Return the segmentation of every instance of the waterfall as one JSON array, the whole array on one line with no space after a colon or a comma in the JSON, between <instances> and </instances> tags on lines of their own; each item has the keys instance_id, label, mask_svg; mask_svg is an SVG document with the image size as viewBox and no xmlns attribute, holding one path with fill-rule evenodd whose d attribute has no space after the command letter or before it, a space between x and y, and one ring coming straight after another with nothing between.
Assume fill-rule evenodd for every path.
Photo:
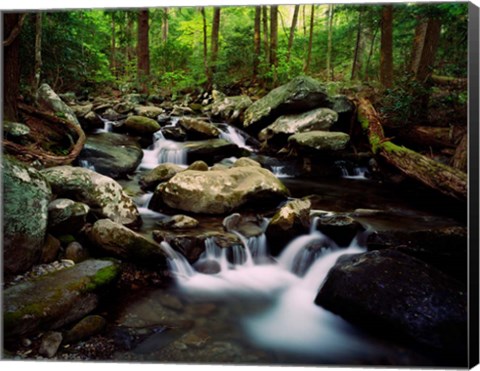
<instances>
[{"instance_id":1,"label":"waterfall","mask_svg":"<svg viewBox=\"0 0 480 371\"><path fill-rule=\"evenodd\" d=\"M100 116L98 116L103 123L104 125L103 129L98 129L94 132L97 133L108 133L113 131L113 126L117 126L118 125L117 123L107 119L103 118Z\"/></svg>"},{"instance_id":2,"label":"waterfall","mask_svg":"<svg viewBox=\"0 0 480 371\"><path fill-rule=\"evenodd\" d=\"M143 151L144 154L140 168L148 169L152 169L163 163L172 163L182 165L187 165L187 151L181 143L166 139L160 130L154 133L153 144L149 149Z\"/></svg>"},{"instance_id":3,"label":"waterfall","mask_svg":"<svg viewBox=\"0 0 480 371\"><path fill-rule=\"evenodd\" d=\"M79 166L83 168L90 169L88 170L96 171L95 166L87 160L79 160Z\"/></svg>"},{"instance_id":4,"label":"waterfall","mask_svg":"<svg viewBox=\"0 0 480 371\"><path fill-rule=\"evenodd\" d=\"M345 161L340 160L335 162L336 167L339 169L342 178L348 179L367 180L369 173L368 167L364 166L358 166Z\"/></svg>"},{"instance_id":5,"label":"waterfall","mask_svg":"<svg viewBox=\"0 0 480 371\"><path fill-rule=\"evenodd\" d=\"M230 125L222 125L217 128L221 131L220 137L228 141L237 145L238 147L253 151L252 147L247 145L246 142L247 134L236 128Z\"/></svg>"},{"instance_id":6,"label":"waterfall","mask_svg":"<svg viewBox=\"0 0 480 371\"><path fill-rule=\"evenodd\" d=\"M178 277L183 277L181 278L187 279L194 275L194 270L184 256L175 251L167 242L163 241L160 244L162 249L168 257L168 262L170 270L173 273Z\"/></svg>"},{"instance_id":7,"label":"waterfall","mask_svg":"<svg viewBox=\"0 0 480 371\"><path fill-rule=\"evenodd\" d=\"M277 178L290 178L294 176L292 175L287 173L286 170L286 166L271 166L272 172Z\"/></svg>"}]
</instances>

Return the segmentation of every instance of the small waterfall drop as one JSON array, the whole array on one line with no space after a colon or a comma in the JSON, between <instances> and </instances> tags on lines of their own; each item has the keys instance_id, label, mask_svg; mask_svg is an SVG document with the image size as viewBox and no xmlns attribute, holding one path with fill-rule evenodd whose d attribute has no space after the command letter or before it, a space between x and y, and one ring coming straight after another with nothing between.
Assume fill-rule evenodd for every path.
<instances>
[{"instance_id":1,"label":"small waterfall drop","mask_svg":"<svg viewBox=\"0 0 480 371\"><path fill-rule=\"evenodd\" d=\"M335 164L339 171L342 178L349 179L363 180L367 180L369 175L369 171L367 166L358 166L350 163L346 161L336 161Z\"/></svg>"},{"instance_id":2,"label":"small waterfall drop","mask_svg":"<svg viewBox=\"0 0 480 371\"><path fill-rule=\"evenodd\" d=\"M87 160L79 160L79 166L83 168L90 169L88 170L96 171L95 166Z\"/></svg>"},{"instance_id":3,"label":"small waterfall drop","mask_svg":"<svg viewBox=\"0 0 480 371\"><path fill-rule=\"evenodd\" d=\"M230 125L222 125L218 127L221 133L219 137L237 145L238 147L253 151L252 147L246 144L247 134L236 128Z\"/></svg>"},{"instance_id":4,"label":"small waterfall drop","mask_svg":"<svg viewBox=\"0 0 480 371\"><path fill-rule=\"evenodd\" d=\"M182 143L181 143L166 139L160 130L154 133L153 144L149 149L143 151L144 155L140 167L146 169L152 169L163 163L170 163L182 165L187 165L187 152Z\"/></svg>"},{"instance_id":5,"label":"small waterfall drop","mask_svg":"<svg viewBox=\"0 0 480 371\"><path fill-rule=\"evenodd\" d=\"M104 126L102 129L98 129L94 132L97 133L109 133L113 131L113 126L117 126L118 125L116 122L103 118L100 116L98 116L102 122L103 122Z\"/></svg>"}]
</instances>

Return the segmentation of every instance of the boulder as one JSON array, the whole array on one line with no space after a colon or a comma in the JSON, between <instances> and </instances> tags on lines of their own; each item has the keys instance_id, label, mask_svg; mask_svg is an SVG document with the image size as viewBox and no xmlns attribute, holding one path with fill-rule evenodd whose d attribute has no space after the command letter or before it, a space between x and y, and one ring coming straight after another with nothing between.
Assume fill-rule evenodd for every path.
<instances>
[{"instance_id":1,"label":"boulder","mask_svg":"<svg viewBox=\"0 0 480 371\"><path fill-rule=\"evenodd\" d=\"M253 103L245 112L244 117L243 126L253 131L259 131L275 121L279 117L286 114L293 114L300 113L320 107L326 107L328 97L324 86L318 81L306 76L298 76L288 83L270 91L267 95Z\"/></svg>"},{"instance_id":2,"label":"boulder","mask_svg":"<svg viewBox=\"0 0 480 371\"><path fill-rule=\"evenodd\" d=\"M86 223L86 219L90 209L88 205L68 199L60 198L51 202L48 206L48 230L53 233L65 235L66 234L74 234L79 232Z\"/></svg>"},{"instance_id":3,"label":"boulder","mask_svg":"<svg viewBox=\"0 0 480 371\"><path fill-rule=\"evenodd\" d=\"M161 128L159 123L152 119L147 117L134 115L135 116L129 116L125 121L123 127L129 132L136 135L151 135L157 131Z\"/></svg>"},{"instance_id":4,"label":"boulder","mask_svg":"<svg viewBox=\"0 0 480 371\"><path fill-rule=\"evenodd\" d=\"M84 146L77 159L80 164L83 162L94 167L95 171L99 173L115 179L124 177L128 174L133 173L137 168L143 157L143 152L141 147L136 140L125 135L113 133L101 133L88 136Z\"/></svg>"},{"instance_id":5,"label":"boulder","mask_svg":"<svg viewBox=\"0 0 480 371\"><path fill-rule=\"evenodd\" d=\"M163 108L152 106L135 106L134 111L136 115L141 116L147 117L152 119L156 119L157 117L165 112Z\"/></svg>"},{"instance_id":6,"label":"boulder","mask_svg":"<svg viewBox=\"0 0 480 371\"><path fill-rule=\"evenodd\" d=\"M70 107L73 111L77 118L83 118L93 110L93 104L91 103L85 103L87 104L83 104L71 105Z\"/></svg>"},{"instance_id":7,"label":"boulder","mask_svg":"<svg viewBox=\"0 0 480 371\"><path fill-rule=\"evenodd\" d=\"M80 124L72 108L67 105L53 90L47 83L42 83L37 91L37 102L46 109L54 112L54 114L71 122L77 125L81 125Z\"/></svg>"},{"instance_id":8,"label":"boulder","mask_svg":"<svg viewBox=\"0 0 480 371\"><path fill-rule=\"evenodd\" d=\"M153 265L166 265L165 255L161 247L156 243L147 239L139 234L120 224L114 222L108 219L102 219L95 222L90 230L87 234L91 243L105 253L130 261L142 263L147 263Z\"/></svg>"},{"instance_id":9,"label":"boulder","mask_svg":"<svg viewBox=\"0 0 480 371\"><path fill-rule=\"evenodd\" d=\"M24 272L37 262L40 257L46 234L48 219L48 205L52 196L50 186L40 172L21 163L11 156L3 156L3 163L3 263L4 273L9 274L16 274Z\"/></svg>"},{"instance_id":10,"label":"boulder","mask_svg":"<svg viewBox=\"0 0 480 371\"><path fill-rule=\"evenodd\" d=\"M89 315L81 320L76 324L68 331L66 333L64 339L64 343L68 344L75 343L79 341L84 340L99 333L104 329L106 324L106 320L102 316L96 315Z\"/></svg>"},{"instance_id":11,"label":"boulder","mask_svg":"<svg viewBox=\"0 0 480 371\"><path fill-rule=\"evenodd\" d=\"M339 115L334 111L328 108L319 108L301 114L285 115L279 117L275 122L264 129L259 134L259 139L265 141L276 146L283 146L287 144L288 137L296 133L318 130L328 131L337 120Z\"/></svg>"},{"instance_id":12,"label":"boulder","mask_svg":"<svg viewBox=\"0 0 480 371\"><path fill-rule=\"evenodd\" d=\"M48 332L43 335L39 350L39 354L48 358L54 357L58 350L62 342L63 338L62 334L59 332L55 332L51 331L53 332Z\"/></svg>"},{"instance_id":13,"label":"boulder","mask_svg":"<svg viewBox=\"0 0 480 371\"><path fill-rule=\"evenodd\" d=\"M100 218L108 218L115 222L126 225L137 225L142 222L136 206L131 198L124 193L122 187L112 179L88 169L69 166L57 166L40 171L51 186L54 193L59 197L69 197L77 201L82 202L88 205L93 213Z\"/></svg>"},{"instance_id":14,"label":"boulder","mask_svg":"<svg viewBox=\"0 0 480 371\"><path fill-rule=\"evenodd\" d=\"M88 251L78 242L74 241L69 243L65 249L64 259L70 260L77 264L89 258L89 254Z\"/></svg>"},{"instance_id":15,"label":"boulder","mask_svg":"<svg viewBox=\"0 0 480 371\"><path fill-rule=\"evenodd\" d=\"M153 169L145 173L140 177L139 182L140 185L143 190L153 190L161 183L170 180L173 176L179 172L185 169L181 166L170 163L165 163L159 165Z\"/></svg>"},{"instance_id":16,"label":"boulder","mask_svg":"<svg viewBox=\"0 0 480 371\"><path fill-rule=\"evenodd\" d=\"M187 135L184 129L180 127L176 126L174 127L163 127L161 130L162 134L164 135L165 139L177 141L182 142L186 141Z\"/></svg>"},{"instance_id":17,"label":"boulder","mask_svg":"<svg viewBox=\"0 0 480 371\"><path fill-rule=\"evenodd\" d=\"M252 104L252 100L248 96L244 95L230 97L220 96L216 97L214 94L214 101L211 107L211 111L213 115L219 117L229 123L238 123L243 121L243 116L246 109Z\"/></svg>"},{"instance_id":18,"label":"boulder","mask_svg":"<svg viewBox=\"0 0 480 371\"><path fill-rule=\"evenodd\" d=\"M169 181L158 186L154 194L154 198L159 198L167 205L172 208L195 213L220 214L231 212L248 203L253 206L272 206L289 195L288 189L268 170L251 166L237 167L224 170L197 171L189 170L178 173ZM156 202L152 199L152 203L155 207Z\"/></svg>"},{"instance_id":19,"label":"boulder","mask_svg":"<svg viewBox=\"0 0 480 371\"><path fill-rule=\"evenodd\" d=\"M203 121L197 119L184 117L177 121L179 125L186 131L188 140L198 140L218 138L220 134L220 130L213 125Z\"/></svg>"},{"instance_id":20,"label":"boulder","mask_svg":"<svg viewBox=\"0 0 480 371\"><path fill-rule=\"evenodd\" d=\"M208 165L212 165L217 162L219 162L225 158L230 157L240 157L246 154L247 156L249 152L224 139L211 139L208 140L185 142L184 147L187 151L187 161L190 163L200 160L205 161Z\"/></svg>"},{"instance_id":21,"label":"boulder","mask_svg":"<svg viewBox=\"0 0 480 371\"><path fill-rule=\"evenodd\" d=\"M162 228L175 229L189 229L197 227L199 224L198 220L188 216L179 214L180 215L175 215L165 220L157 222L157 225Z\"/></svg>"},{"instance_id":22,"label":"boulder","mask_svg":"<svg viewBox=\"0 0 480 371\"><path fill-rule=\"evenodd\" d=\"M28 136L30 132L30 128L26 125L22 123L13 122L4 120L3 123L3 130L5 137L13 140L24 137Z\"/></svg>"},{"instance_id":23,"label":"boulder","mask_svg":"<svg viewBox=\"0 0 480 371\"><path fill-rule=\"evenodd\" d=\"M338 120L333 126L331 130L336 131L349 132L352 120L352 117L355 113L356 108L354 103L350 99L343 95L336 95L332 97L329 97L327 106L338 114Z\"/></svg>"},{"instance_id":24,"label":"boulder","mask_svg":"<svg viewBox=\"0 0 480 371\"><path fill-rule=\"evenodd\" d=\"M40 261L40 263L45 264L50 263L56 260L61 247L61 245L60 241L56 238L49 234L46 237L44 245L42 249Z\"/></svg>"},{"instance_id":25,"label":"boulder","mask_svg":"<svg viewBox=\"0 0 480 371\"><path fill-rule=\"evenodd\" d=\"M450 279L443 273L415 258L394 250L383 250L361 254L341 256L329 272L316 298L315 303L343 317L347 320L389 338L403 338L431 347L452 352L466 353L467 329L467 292L457 281Z\"/></svg>"},{"instance_id":26,"label":"boulder","mask_svg":"<svg viewBox=\"0 0 480 371\"><path fill-rule=\"evenodd\" d=\"M333 240L339 246L344 247L349 245L357 233L364 230L363 226L353 218L347 215L335 214L336 215L326 214L316 216L318 217L314 219L316 224L315 228L323 233Z\"/></svg>"},{"instance_id":27,"label":"boulder","mask_svg":"<svg viewBox=\"0 0 480 371\"><path fill-rule=\"evenodd\" d=\"M265 232L271 253L276 255L293 239L303 234L308 233L310 225L310 214L311 204L309 200L305 199L297 199L288 202L273 216Z\"/></svg>"},{"instance_id":28,"label":"boulder","mask_svg":"<svg viewBox=\"0 0 480 371\"><path fill-rule=\"evenodd\" d=\"M31 334L35 334L41 331L57 329L67 324L78 320L96 308L98 301L97 291L114 280L119 275L119 264L110 260L88 260L72 267L39 277L34 280L22 282L3 290L3 302L4 336L8 339Z\"/></svg>"},{"instance_id":29,"label":"boulder","mask_svg":"<svg viewBox=\"0 0 480 371\"><path fill-rule=\"evenodd\" d=\"M288 138L288 144L302 154L329 153L345 150L350 139L348 134L340 132L316 131L309 131L311 132L298 133L293 135Z\"/></svg>"},{"instance_id":30,"label":"boulder","mask_svg":"<svg viewBox=\"0 0 480 371\"><path fill-rule=\"evenodd\" d=\"M190 164L186 170L191 170L204 171L208 171L209 169L208 164L203 161L196 161L191 164Z\"/></svg>"},{"instance_id":31,"label":"boulder","mask_svg":"<svg viewBox=\"0 0 480 371\"><path fill-rule=\"evenodd\" d=\"M254 160L246 157L242 157L235 161L235 162L233 165L233 167L243 167L250 166L262 168L261 164Z\"/></svg>"}]
</instances>

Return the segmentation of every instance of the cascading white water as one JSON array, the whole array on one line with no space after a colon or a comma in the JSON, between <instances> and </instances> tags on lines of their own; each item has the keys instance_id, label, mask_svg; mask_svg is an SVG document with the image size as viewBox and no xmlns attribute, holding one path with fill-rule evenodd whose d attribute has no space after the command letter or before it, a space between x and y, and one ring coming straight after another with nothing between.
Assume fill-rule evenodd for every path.
<instances>
[{"instance_id":1,"label":"cascading white water","mask_svg":"<svg viewBox=\"0 0 480 371\"><path fill-rule=\"evenodd\" d=\"M253 151L252 147L247 145L246 142L246 134L242 132L238 129L234 127L229 125L226 125L222 127L217 128L221 131L220 137L228 141L237 145L238 147L247 149L251 151Z\"/></svg>"},{"instance_id":2,"label":"cascading white water","mask_svg":"<svg viewBox=\"0 0 480 371\"><path fill-rule=\"evenodd\" d=\"M104 126L102 129L98 129L94 132L97 133L108 133L113 131L113 126L117 125L116 124L116 123L110 120L103 118L100 116L98 116L102 122L103 122Z\"/></svg>"},{"instance_id":3,"label":"cascading white water","mask_svg":"<svg viewBox=\"0 0 480 371\"><path fill-rule=\"evenodd\" d=\"M277 178L290 178L294 176L294 175L286 173L286 167L284 166L271 166L272 172Z\"/></svg>"},{"instance_id":4,"label":"cascading white water","mask_svg":"<svg viewBox=\"0 0 480 371\"><path fill-rule=\"evenodd\" d=\"M365 166L350 166L350 169L349 167L345 161L336 161L335 164L340 171L341 173L342 178L349 179L366 180L368 179L367 175L369 174L368 168Z\"/></svg>"},{"instance_id":5,"label":"cascading white water","mask_svg":"<svg viewBox=\"0 0 480 371\"><path fill-rule=\"evenodd\" d=\"M153 145L148 149L143 151L144 155L140 167L144 169L152 169L163 163L172 163L180 165L187 165L187 153L182 143L177 142L165 139L165 138L161 131L156 131L154 135Z\"/></svg>"}]
</instances>

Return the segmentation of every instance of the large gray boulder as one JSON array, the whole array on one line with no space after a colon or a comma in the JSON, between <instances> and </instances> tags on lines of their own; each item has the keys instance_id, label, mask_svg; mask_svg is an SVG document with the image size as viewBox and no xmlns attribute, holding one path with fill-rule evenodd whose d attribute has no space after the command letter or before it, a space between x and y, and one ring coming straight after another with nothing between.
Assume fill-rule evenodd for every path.
<instances>
[{"instance_id":1,"label":"large gray boulder","mask_svg":"<svg viewBox=\"0 0 480 371\"><path fill-rule=\"evenodd\" d=\"M126 225L136 225L140 223L141 219L136 206L131 198L125 194L122 188L115 180L88 169L69 166L57 166L40 171L51 186L54 194L60 197L70 198L77 201L85 203L90 207L91 211L101 218L108 218L115 222Z\"/></svg>"},{"instance_id":2,"label":"large gray boulder","mask_svg":"<svg viewBox=\"0 0 480 371\"><path fill-rule=\"evenodd\" d=\"M266 206L286 198L289 194L288 189L268 170L254 166L234 167L224 170L199 171L187 170L176 174L173 178L157 187L151 205L156 208L159 199L169 207L189 212L211 214L223 214L231 212L248 203Z\"/></svg>"},{"instance_id":3,"label":"large gray boulder","mask_svg":"<svg viewBox=\"0 0 480 371\"><path fill-rule=\"evenodd\" d=\"M324 87L321 83L311 77L303 76L298 76L288 83L277 88L271 91L264 97L255 102L245 111L243 124L245 128L255 131L259 131L270 124L281 115L299 113L321 107L327 107L328 96Z\"/></svg>"},{"instance_id":4,"label":"large gray boulder","mask_svg":"<svg viewBox=\"0 0 480 371\"><path fill-rule=\"evenodd\" d=\"M3 304L4 334L7 339L59 328L67 324L78 320L96 308L98 301L97 291L114 280L119 274L119 264L109 260L87 260L72 267L39 277L33 280L14 285L3 291Z\"/></svg>"},{"instance_id":5,"label":"large gray boulder","mask_svg":"<svg viewBox=\"0 0 480 371\"><path fill-rule=\"evenodd\" d=\"M49 110L53 111L55 115L59 116L77 125L81 125L80 124L72 108L62 101L62 100L48 84L44 83L38 89L36 98L38 103L42 106Z\"/></svg>"},{"instance_id":6,"label":"large gray boulder","mask_svg":"<svg viewBox=\"0 0 480 371\"><path fill-rule=\"evenodd\" d=\"M218 138L220 134L220 130L213 125L198 119L183 117L178 121L178 125L179 125L186 131L187 135L187 139L192 140L198 140Z\"/></svg>"},{"instance_id":7,"label":"large gray boulder","mask_svg":"<svg viewBox=\"0 0 480 371\"><path fill-rule=\"evenodd\" d=\"M136 140L125 135L113 133L102 133L90 135L87 139L83 148L78 157L79 164L83 162L93 167L99 173L115 179L121 178L135 171L143 157L143 152L141 147Z\"/></svg>"},{"instance_id":8,"label":"large gray boulder","mask_svg":"<svg viewBox=\"0 0 480 371\"><path fill-rule=\"evenodd\" d=\"M38 171L19 162L14 157L4 156L3 161L3 193L3 265L5 274L23 273L39 260L46 233L48 213L48 205L52 196L50 186Z\"/></svg>"},{"instance_id":9,"label":"large gray boulder","mask_svg":"<svg viewBox=\"0 0 480 371\"><path fill-rule=\"evenodd\" d=\"M288 138L288 144L302 154L331 153L344 150L349 142L350 138L348 134L341 132L317 131L308 131L310 132L298 133L293 135Z\"/></svg>"},{"instance_id":10,"label":"large gray boulder","mask_svg":"<svg viewBox=\"0 0 480 371\"><path fill-rule=\"evenodd\" d=\"M247 108L252 104L252 100L248 96L244 95L228 97L221 95L216 97L211 107L211 111L213 115L221 118L227 122L230 123L242 122L244 113Z\"/></svg>"}]
</instances>

